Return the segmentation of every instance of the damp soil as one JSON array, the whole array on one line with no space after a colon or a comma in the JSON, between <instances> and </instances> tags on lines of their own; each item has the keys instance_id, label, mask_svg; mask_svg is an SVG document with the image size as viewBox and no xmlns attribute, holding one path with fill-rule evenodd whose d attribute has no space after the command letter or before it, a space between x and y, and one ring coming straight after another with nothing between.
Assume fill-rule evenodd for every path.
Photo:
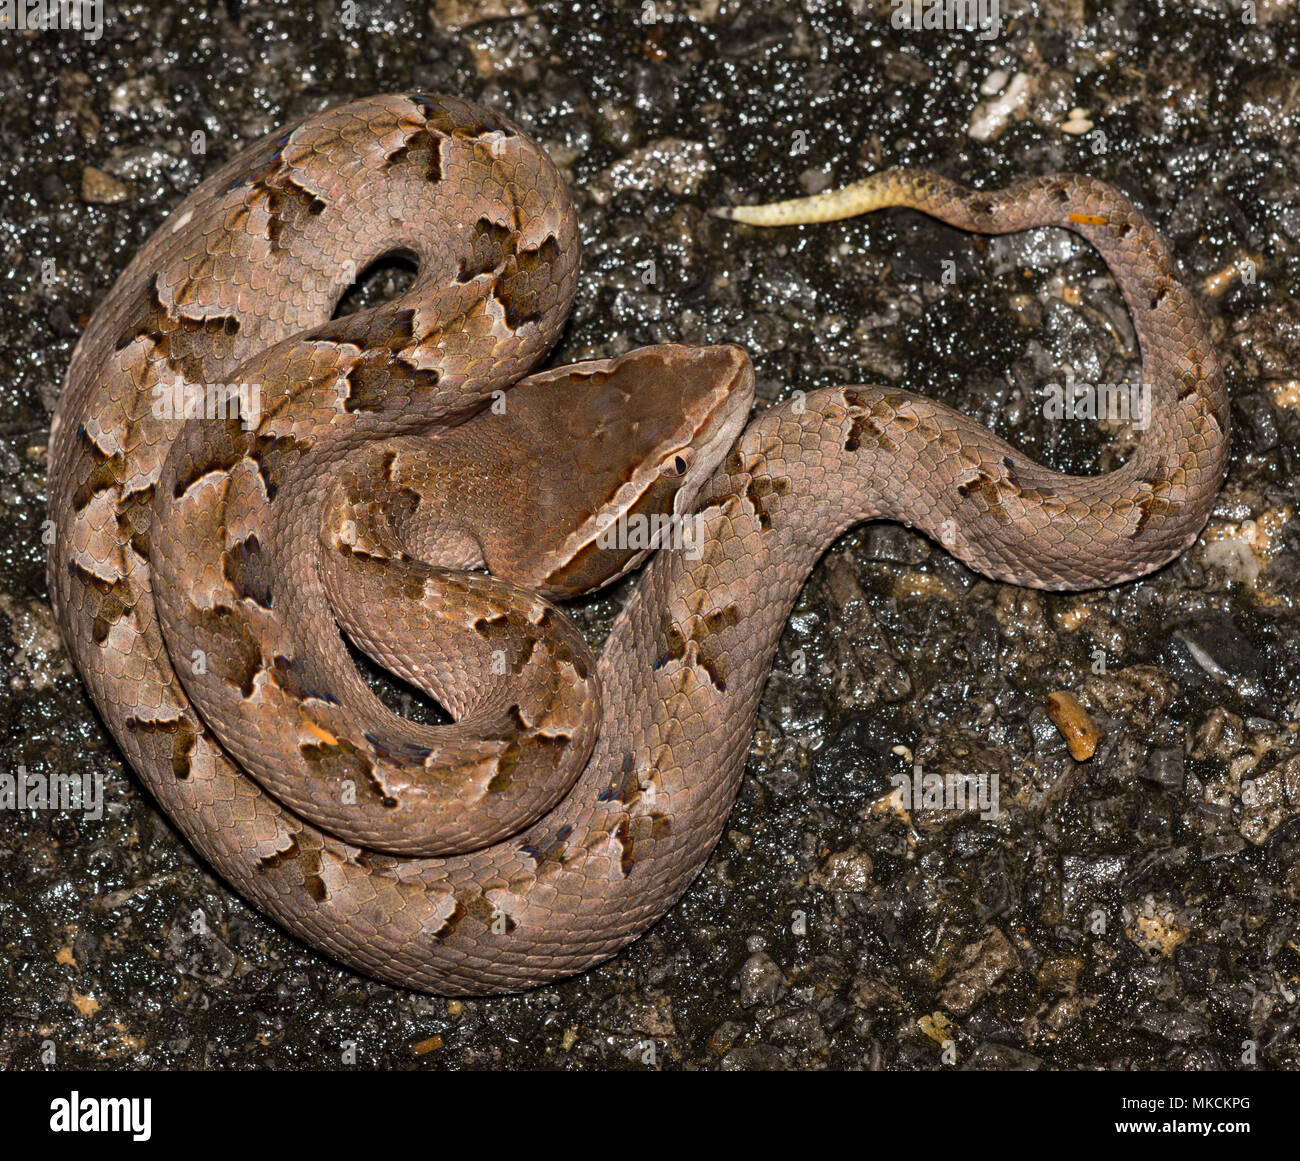
<instances>
[{"instance_id":1,"label":"damp soil","mask_svg":"<svg viewBox=\"0 0 1300 1161\"><path fill-rule=\"evenodd\" d=\"M93 774L104 782L103 814L4 810L0 822L0 1068L807 1068L1284 1069L1300 1066L1300 532L1296 461L1300 451L1300 22L1289 4L1004 3L996 31L896 28L891 2L531 4L518 0L285 4L109 4L102 36L0 30L0 275L6 290L0 337L0 769ZM1089 383L1135 382L1141 365L1125 308L1096 253L1063 231L977 239L902 210L825 226L757 233L709 218L708 206L823 190L885 164L920 164L983 187L1059 169L1087 173L1119 185L1156 221L1211 314L1234 398L1232 470L1201 542L1152 578L1091 594L1049 595L988 582L901 526L862 525L830 549L792 615L761 709L744 782L723 840L682 902L630 949L579 979L516 997L467 1002L421 996L356 976L286 935L214 880L136 782L69 667L48 608L42 546L47 428L73 344L117 274L174 205L221 161L264 132L341 100L405 86L456 93L508 111L550 149L576 190L585 254L578 304L554 359L569 362L659 341L743 344L757 364L760 404L845 381L893 383L943 399L1058 469L1087 474L1119 463L1133 443L1130 426L1045 417L1043 388L1069 374ZM902 802L891 781L914 770L998 786L997 812ZM1044 706L1053 690L1073 691L1106 736L1091 761L1075 762ZM628 586L576 610L598 643ZM352 305L381 298L408 273L381 267L355 293Z\"/></svg>"}]
</instances>

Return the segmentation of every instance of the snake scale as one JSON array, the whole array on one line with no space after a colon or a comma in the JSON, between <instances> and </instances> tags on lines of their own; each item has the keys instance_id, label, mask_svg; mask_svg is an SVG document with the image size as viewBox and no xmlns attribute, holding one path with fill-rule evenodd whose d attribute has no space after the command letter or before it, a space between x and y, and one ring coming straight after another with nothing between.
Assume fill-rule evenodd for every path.
<instances>
[{"instance_id":1,"label":"snake scale","mask_svg":"<svg viewBox=\"0 0 1300 1161\"><path fill-rule=\"evenodd\" d=\"M886 170L835 194L721 215L762 225L821 220L902 204L980 234L1063 225L1094 244L1114 274L1137 329L1154 415L1133 456L1113 473L1079 478L1044 470L964 415L898 388L855 386L816 391L748 418L754 378L740 348L664 346L530 375L557 338L574 295L579 252L571 195L548 157L509 120L463 100L415 93L373 97L316 114L238 155L187 197L134 258L90 322L72 359L50 438L50 592L64 641L104 720L144 783L198 852L241 894L316 949L386 981L448 995L511 992L578 973L627 945L675 904L719 839L742 773L759 698L789 611L818 556L850 525L878 517L912 524L988 577L1056 590L1118 583L1161 566L1196 540L1226 469L1228 418L1223 376L1199 305L1179 281L1170 251L1144 216L1111 186L1061 174L976 193L923 170ZM551 600L604 583L643 562L647 545L601 541L601 533L632 516L691 518L695 540L655 553L597 660ZM342 637L443 703L454 721L426 726L393 714L358 675ZM416 259L411 288L380 307L334 318L338 300L370 262L398 252Z\"/></svg>"}]
</instances>

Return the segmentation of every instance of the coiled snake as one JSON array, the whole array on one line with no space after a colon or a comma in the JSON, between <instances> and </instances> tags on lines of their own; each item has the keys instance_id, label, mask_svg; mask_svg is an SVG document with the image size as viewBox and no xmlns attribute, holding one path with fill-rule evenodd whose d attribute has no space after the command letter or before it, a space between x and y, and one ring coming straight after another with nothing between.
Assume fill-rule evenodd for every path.
<instances>
[{"instance_id":1,"label":"coiled snake","mask_svg":"<svg viewBox=\"0 0 1300 1161\"><path fill-rule=\"evenodd\" d=\"M925 171L891 170L810 201L724 215L765 224L829 218L903 204L981 234L1063 225L1095 244L1121 286L1140 341L1154 418L1129 462L1105 476L1067 477L1037 466L968 417L900 389L848 385L765 410L745 427L752 395L750 362L739 348L659 347L526 377L555 341L574 295L579 250L570 193L545 154L506 119L461 100L416 94L382 96L334 108L252 146L189 195L136 256L91 321L72 359L50 443L51 594L64 640L104 719L140 777L191 843L235 889L308 943L363 972L409 987L456 995L513 991L580 972L624 947L675 903L717 842L738 787L760 694L788 613L812 566L837 534L866 518L907 521L989 577L1057 590L1110 584L1153 570L1195 541L1227 466L1227 398L1203 315L1150 222L1110 186L1073 174L1036 178L999 191L972 192ZM599 584L641 563L647 544L608 534L652 517L698 534L655 554L597 660L549 600ZM339 628L361 649L447 706L453 725L418 725L388 711L355 672ZM337 301L367 263L397 251L414 255L419 270L409 291L376 308L333 319Z\"/></svg>"}]
</instances>

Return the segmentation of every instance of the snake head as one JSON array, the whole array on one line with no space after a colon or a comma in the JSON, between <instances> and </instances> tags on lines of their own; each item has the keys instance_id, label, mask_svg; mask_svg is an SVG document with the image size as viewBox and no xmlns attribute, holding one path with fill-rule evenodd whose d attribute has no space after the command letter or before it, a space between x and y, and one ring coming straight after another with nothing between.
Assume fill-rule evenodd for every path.
<instances>
[{"instance_id":1,"label":"snake head","mask_svg":"<svg viewBox=\"0 0 1300 1161\"><path fill-rule=\"evenodd\" d=\"M638 348L616 359L581 363L528 377L510 391L507 409L514 448L526 441L530 454L515 458L520 527L527 529L528 557L509 548L486 554L491 571L560 599L609 584L637 566L656 548L691 548L691 515L703 488L723 460L747 421L755 387L747 352L736 346L696 347L672 344Z\"/></svg>"}]
</instances>

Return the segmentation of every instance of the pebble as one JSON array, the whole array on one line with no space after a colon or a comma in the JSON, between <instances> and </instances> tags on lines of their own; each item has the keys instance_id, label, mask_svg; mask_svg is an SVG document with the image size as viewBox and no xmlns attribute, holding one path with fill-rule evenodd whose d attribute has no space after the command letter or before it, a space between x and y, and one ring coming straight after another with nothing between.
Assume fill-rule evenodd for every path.
<instances>
[{"instance_id":1,"label":"pebble","mask_svg":"<svg viewBox=\"0 0 1300 1161\"><path fill-rule=\"evenodd\" d=\"M1048 695L1046 703L1047 713L1063 736L1072 757L1077 761L1085 761L1091 758L1104 734L1092 719L1077 697L1069 691L1057 691Z\"/></svg>"},{"instance_id":2,"label":"pebble","mask_svg":"<svg viewBox=\"0 0 1300 1161\"><path fill-rule=\"evenodd\" d=\"M129 195L128 187L107 173L92 166L85 166L82 176L81 195L83 201L90 204L115 204L126 200Z\"/></svg>"}]
</instances>

